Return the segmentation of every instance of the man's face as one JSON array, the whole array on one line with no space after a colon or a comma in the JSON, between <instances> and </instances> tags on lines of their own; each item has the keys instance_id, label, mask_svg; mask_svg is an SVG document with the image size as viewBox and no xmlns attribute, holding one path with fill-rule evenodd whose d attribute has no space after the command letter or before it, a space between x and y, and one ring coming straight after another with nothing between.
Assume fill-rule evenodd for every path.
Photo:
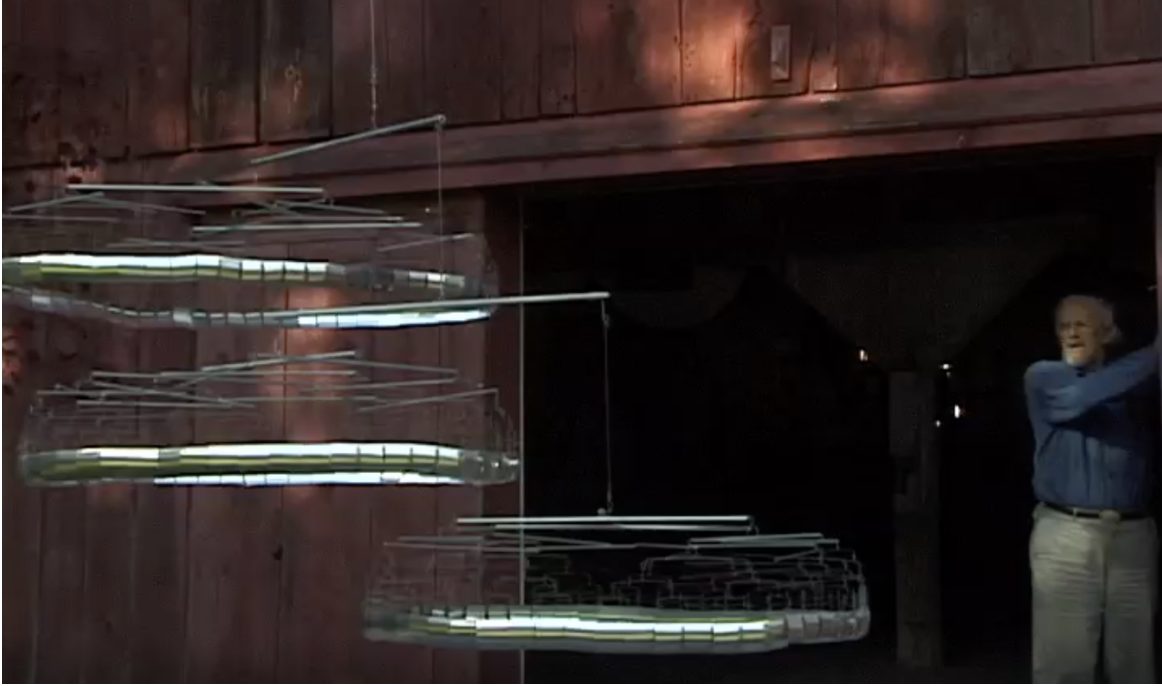
<instances>
[{"instance_id":1,"label":"man's face","mask_svg":"<svg viewBox=\"0 0 1162 686\"><path fill-rule=\"evenodd\" d=\"M1063 359L1069 364L1076 367L1085 367L1100 363L1104 357L1104 350L1109 333L1106 329L1104 320L1097 304L1082 300L1071 300L1063 303L1058 312L1057 328Z\"/></svg>"}]
</instances>

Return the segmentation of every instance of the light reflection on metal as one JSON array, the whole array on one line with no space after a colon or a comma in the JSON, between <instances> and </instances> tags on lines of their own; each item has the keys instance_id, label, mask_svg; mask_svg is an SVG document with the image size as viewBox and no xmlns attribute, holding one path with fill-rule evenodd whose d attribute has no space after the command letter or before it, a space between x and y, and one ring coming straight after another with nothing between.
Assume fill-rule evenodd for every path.
<instances>
[{"instance_id":1,"label":"light reflection on metal","mask_svg":"<svg viewBox=\"0 0 1162 686\"><path fill-rule=\"evenodd\" d=\"M518 466L514 435L493 387L455 392L467 385L455 369L365 360L350 350L306 355L257 357L242 361L150 373L97 370L81 383L40 390L28 418L19 460L26 480L41 485L111 482L240 485L285 485L306 483L455 484L484 485L515 480ZM382 440L383 434L414 420L410 416L393 425L360 410L393 408L416 412L420 423L437 407L451 420L438 441ZM325 417L328 436L343 435L343 440L286 440L281 427L273 430L280 439L271 441L270 427L295 424L300 438L315 416ZM189 441L195 427L197 436L230 436L229 443L219 440Z\"/></svg>"},{"instance_id":2,"label":"light reflection on metal","mask_svg":"<svg viewBox=\"0 0 1162 686\"><path fill-rule=\"evenodd\" d=\"M419 222L397 221L390 221L370 222L361 220L352 222L345 221L313 222L302 221L290 223L255 223L224 225L201 225L192 227L191 232L196 235L202 235L244 231L309 231L334 230L406 228L422 228L423 224Z\"/></svg>"},{"instance_id":3,"label":"light reflection on metal","mask_svg":"<svg viewBox=\"0 0 1162 686\"><path fill-rule=\"evenodd\" d=\"M346 329L351 328L384 328L465 323L488 318L497 306L604 300L610 296L605 292L510 296L488 296L485 283L465 275L394 268L372 263L344 264L322 261L251 258L209 253L169 254L85 254L56 253L12 257L3 259L4 302L38 311L77 317L103 319L131 327L168 327L191 328L224 326ZM71 283L154 284L215 280L232 281L253 285L283 287L306 286L329 286L367 293L369 298L406 297L407 301L290 310L216 311L178 306L162 310L142 310L37 287L29 284Z\"/></svg>"},{"instance_id":4,"label":"light reflection on metal","mask_svg":"<svg viewBox=\"0 0 1162 686\"><path fill-rule=\"evenodd\" d=\"M77 216L59 215L17 214L6 214L1 217L5 220L18 221L63 223L94 224L116 224L121 221L114 217Z\"/></svg>"},{"instance_id":5,"label":"light reflection on metal","mask_svg":"<svg viewBox=\"0 0 1162 686\"><path fill-rule=\"evenodd\" d=\"M421 443L309 443L279 442L238 444L155 447L90 447L22 454L22 467L27 481L41 485L112 482L140 482L166 484L208 484L254 486L330 483L363 483L452 485L502 483L512 480L517 460L505 454ZM154 406L137 402L134 407Z\"/></svg>"},{"instance_id":6,"label":"light reflection on metal","mask_svg":"<svg viewBox=\"0 0 1162 686\"><path fill-rule=\"evenodd\" d=\"M862 569L854 554L819 534L761 535L747 517L609 517L464 518L456 527L437 536L407 536L385 543L384 559L364 605L365 636L372 640L469 649L560 650L600 653L742 653L774 651L798 644L852 641L866 637L871 623ZM706 531L729 530L735 535L706 536Z\"/></svg>"}]
</instances>

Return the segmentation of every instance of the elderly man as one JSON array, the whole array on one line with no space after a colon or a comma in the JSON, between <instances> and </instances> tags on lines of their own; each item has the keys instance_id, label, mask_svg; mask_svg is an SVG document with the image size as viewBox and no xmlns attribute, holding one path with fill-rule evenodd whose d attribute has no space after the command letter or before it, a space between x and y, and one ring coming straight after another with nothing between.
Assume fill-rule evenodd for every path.
<instances>
[{"instance_id":1,"label":"elderly man","mask_svg":"<svg viewBox=\"0 0 1162 686\"><path fill-rule=\"evenodd\" d=\"M1153 447L1148 424L1132 413L1134 399L1158 370L1159 344L1107 361L1107 349L1120 338L1111 306L1102 300L1086 296L1069 296L1059 304L1056 320L1063 360L1036 362L1025 375L1027 406L1035 437L1034 488L1037 499L1030 548L1033 588L1033 676L1036 683L1092 683L1096 678L1100 644L1104 646L1104 670L1112 683L1154 683L1153 620L1156 601L1158 544L1155 523L1149 512L1153 478Z\"/></svg>"}]
</instances>

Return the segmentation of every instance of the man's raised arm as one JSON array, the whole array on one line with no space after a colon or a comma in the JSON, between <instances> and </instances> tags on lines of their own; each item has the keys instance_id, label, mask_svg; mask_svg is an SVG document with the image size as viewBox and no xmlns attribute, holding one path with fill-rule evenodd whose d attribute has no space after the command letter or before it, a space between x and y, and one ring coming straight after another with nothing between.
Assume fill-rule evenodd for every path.
<instances>
[{"instance_id":1,"label":"man's raised arm","mask_svg":"<svg viewBox=\"0 0 1162 686\"><path fill-rule=\"evenodd\" d=\"M1156 340L1155 345L1135 351L1099 369L1080 376L1063 377L1057 364L1038 363L1031 366L1026 375L1026 388L1033 403L1032 408L1046 421L1056 424L1069 422L1082 416L1095 407L1126 394L1150 378L1159 370L1159 345Z\"/></svg>"}]
</instances>

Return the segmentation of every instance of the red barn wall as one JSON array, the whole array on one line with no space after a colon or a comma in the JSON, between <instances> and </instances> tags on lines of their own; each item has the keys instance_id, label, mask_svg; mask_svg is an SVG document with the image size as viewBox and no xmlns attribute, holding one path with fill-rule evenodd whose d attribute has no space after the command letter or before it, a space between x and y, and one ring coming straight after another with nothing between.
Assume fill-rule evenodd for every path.
<instances>
[{"instance_id":1,"label":"red barn wall","mask_svg":"<svg viewBox=\"0 0 1162 686\"><path fill-rule=\"evenodd\" d=\"M4 681L71 682L338 682L435 683L512 682L518 678L518 656L371 643L361 638L360 603L380 559L380 543L403 534L432 534L461 516L517 512L517 485L489 489L404 487L187 488L119 485L46 489L23 486L18 470L15 403L4 405ZM106 328L90 328L87 345L103 367L148 371L218 363L278 349L293 354L354 349L377 360L458 368L465 381L498 385L508 415L519 418L519 310L485 323L393 331L153 331L140 333ZM316 402L309 412L294 404L272 407L263 431L245 438L320 440L347 438L453 442L462 434L477 438L481 428L447 404L431 404L426 411L383 415L383 423L344 432L341 419L320 411ZM519 242L514 215L500 204L490 209L479 196L449 198L447 221L499 245L500 258L488 267L506 288L518 286ZM5 246L9 252L84 248L102 238L38 229ZM498 247L461 242L447 253L453 269L475 274ZM336 240L301 257L357 261L373 249L364 239ZM5 195L35 197L48 191L61 173L43 172L10 177ZM217 284L197 285L194 295L202 306L257 306ZM279 308L338 302L333 291L300 289L265 305ZM220 427L199 422L180 435L155 436L158 443L227 441ZM433 269L443 263L440 254L431 254Z\"/></svg>"},{"instance_id":2,"label":"red barn wall","mask_svg":"<svg viewBox=\"0 0 1162 686\"><path fill-rule=\"evenodd\" d=\"M443 111L457 127L760 98L782 98L812 92L845 91L1162 59L1162 0L744 0L105 0L16 0L5 5L5 84L12 100L5 107L5 167L58 163L61 159L91 163L195 150L322 138Z\"/></svg>"}]
</instances>

